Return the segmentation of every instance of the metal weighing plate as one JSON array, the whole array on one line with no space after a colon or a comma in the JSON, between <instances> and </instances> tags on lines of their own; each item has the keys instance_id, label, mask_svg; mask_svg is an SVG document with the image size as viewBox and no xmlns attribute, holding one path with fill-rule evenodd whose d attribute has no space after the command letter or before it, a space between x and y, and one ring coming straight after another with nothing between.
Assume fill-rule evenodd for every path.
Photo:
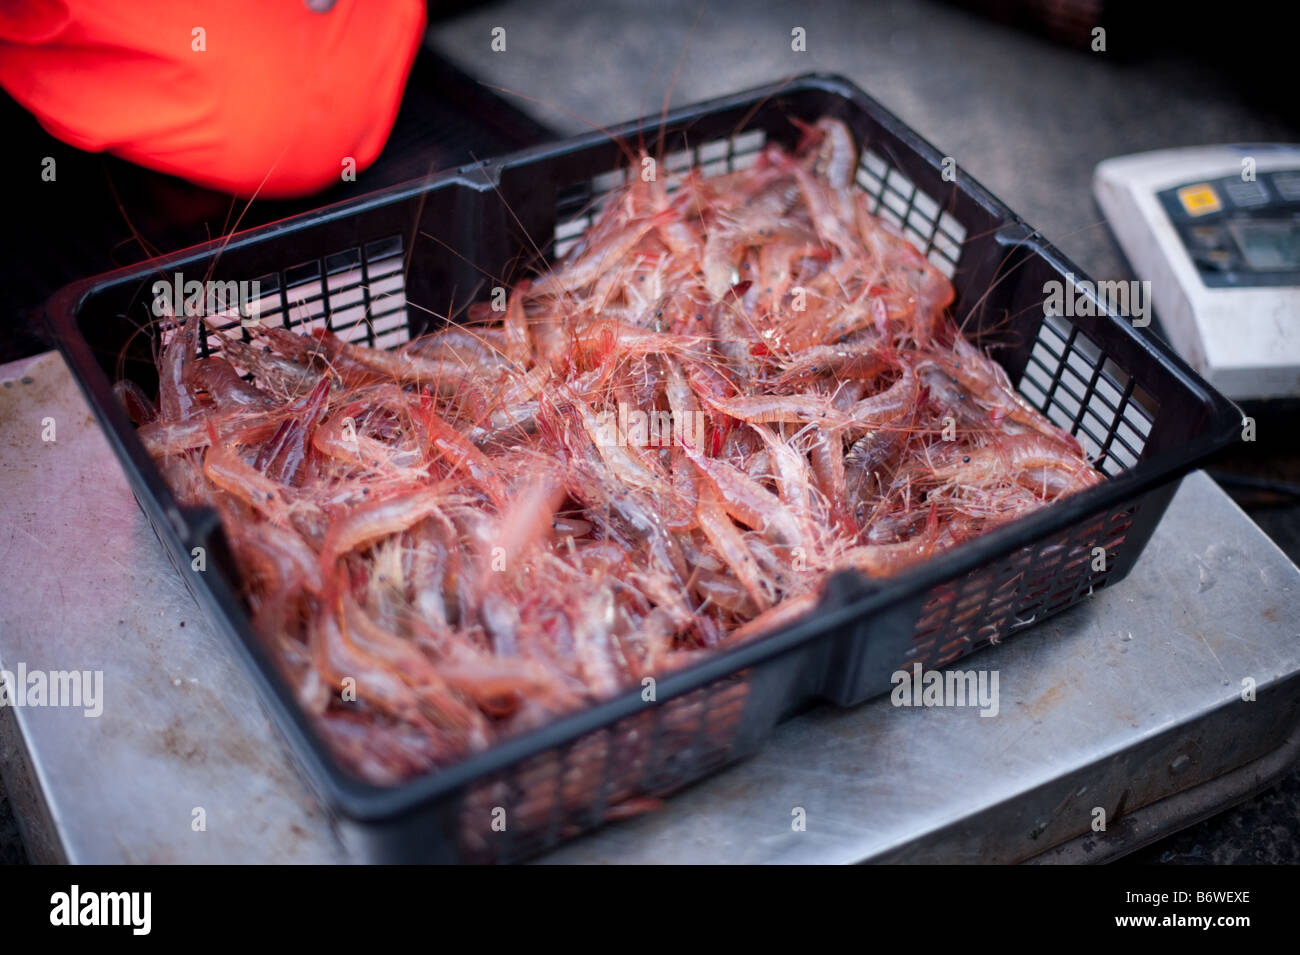
<instances>
[{"instance_id":1,"label":"metal weighing plate","mask_svg":"<svg viewBox=\"0 0 1300 955\"><path fill-rule=\"evenodd\" d=\"M570 843L544 862L662 862L1063 861L1113 858L1247 796L1287 768L1300 741L1300 572L1204 474L1187 477L1137 568L1126 581L1007 643L961 661L961 667L998 673L999 713L986 719L974 708L894 708L887 697L848 711L824 706L786 722L760 753L675 796L661 809ZM0 367L0 668L103 671L103 714L94 719L73 708L0 708L0 770L37 862L351 862L290 765L224 639L209 629L139 510L118 465L59 356L47 354ZM1246 678L1256 682L1256 701L1241 701ZM1097 806L1105 811L1106 832L1092 832ZM56 441L41 440L46 418L54 418Z\"/></svg>"}]
</instances>

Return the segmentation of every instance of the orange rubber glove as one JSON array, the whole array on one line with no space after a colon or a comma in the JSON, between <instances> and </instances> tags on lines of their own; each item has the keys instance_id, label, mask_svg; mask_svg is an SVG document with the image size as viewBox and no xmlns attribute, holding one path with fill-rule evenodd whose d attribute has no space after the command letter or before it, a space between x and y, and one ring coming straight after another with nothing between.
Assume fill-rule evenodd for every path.
<instances>
[{"instance_id":1,"label":"orange rubber glove","mask_svg":"<svg viewBox=\"0 0 1300 955\"><path fill-rule=\"evenodd\" d=\"M390 133L425 26L424 0L340 0L327 12L313 12L303 0L8 0L0 5L0 84L56 137L83 150L109 152L136 163L235 194L283 197L311 193L339 181L351 162L358 171L375 161Z\"/></svg>"}]
</instances>

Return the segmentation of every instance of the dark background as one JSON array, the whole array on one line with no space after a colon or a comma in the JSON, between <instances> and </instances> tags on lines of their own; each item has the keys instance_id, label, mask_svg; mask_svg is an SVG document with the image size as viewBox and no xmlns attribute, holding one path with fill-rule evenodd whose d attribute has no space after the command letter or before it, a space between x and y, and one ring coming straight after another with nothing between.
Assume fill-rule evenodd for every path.
<instances>
[{"instance_id":1,"label":"dark background","mask_svg":"<svg viewBox=\"0 0 1300 955\"><path fill-rule=\"evenodd\" d=\"M236 220L246 227L538 141L657 112L664 106L704 99L806 72L837 72L858 83L1034 225L1097 280L1132 277L1090 195L1094 165L1106 157L1151 149L1223 142L1300 141L1291 4L1249 4L1233 10L1200 2L1171 5L1095 0L987 0L983 2L787 3L508 0L430 5L430 31L387 148L376 166L323 195L296 202L241 202L107 157L80 153L49 138L23 110L0 93L8 213L0 233L0 362L50 348L39 314L44 299L63 283L229 232ZM1280 785L1236 808L1127 857L1135 863L1300 862L1300 772ZM1229 489L1294 561L1300 558L1299 458L1291 408L1261 409L1258 443L1215 465ZM15 822L0 791L0 863L24 859ZM58 160L58 185L39 181L44 156ZM506 28L507 51L491 52L491 30ZM791 51L792 28L806 30L807 51ZM1097 25L1106 30L1105 52L1090 49ZM1271 490L1248 490L1240 477L1273 482Z\"/></svg>"}]
</instances>

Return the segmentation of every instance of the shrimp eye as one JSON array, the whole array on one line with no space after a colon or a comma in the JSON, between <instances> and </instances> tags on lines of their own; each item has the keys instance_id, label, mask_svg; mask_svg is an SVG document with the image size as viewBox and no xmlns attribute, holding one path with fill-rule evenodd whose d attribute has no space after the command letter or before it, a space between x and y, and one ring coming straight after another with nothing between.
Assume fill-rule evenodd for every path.
<instances>
[{"instance_id":1,"label":"shrimp eye","mask_svg":"<svg viewBox=\"0 0 1300 955\"><path fill-rule=\"evenodd\" d=\"M964 457L963 455L963 463L968 463L972 460L971 459L969 455L965 455Z\"/></svg>"}]
</instances>

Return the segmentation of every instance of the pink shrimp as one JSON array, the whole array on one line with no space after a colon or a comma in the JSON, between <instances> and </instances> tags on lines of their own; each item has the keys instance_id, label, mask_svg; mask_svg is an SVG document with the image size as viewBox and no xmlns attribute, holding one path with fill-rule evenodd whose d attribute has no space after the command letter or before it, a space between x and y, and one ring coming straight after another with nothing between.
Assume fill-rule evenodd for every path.
<instances>
[{"instance_id":1,"label":"pink shrimp","mask_svg":"<svg viewBox=\"0 0 1300 955\"><path fill-rule=\"evenodd\" d=\"M169 342L163 349L159 364L159 396L158 405L161 418L166 421L182 421L190 418L199 410L199 400L190 383L190 369L197 353L199 323L197 317L191 316L175 330Z\"/></svg>"},{"instance_id":2,"label":"pink shrimp","mask_svg":"<svg viewBox=\"0 0 1300 955\"><path fill-rule=\"evenodd\" d=\"M878 340L873 339L830 345L817 346L796 352L782 364L782 373L776 382L776 387L784 389L794 385L806 385L823 376L829 376L838 381L846 378L871 380L888 369L891 363L882 351Z\"/></svg>"},{"instance_id":3,"label":"pink shrimp","mask_svg":"<svg viewBox=\"0 0 1300 955\"><path fill-rule=\"evenodd\" d=\"M233 366L222 357L214 356L194 362L190 373L191 381L210 396L219 408L234 410L238 409L269 410L276 405L275 399L252 384L243 380Z\"/></svg>"},{"instance_id":4,"label":"pink shrimp","mask_svg":"<svg viewBox=\"0 0 1300 955\"><path fill-rule=\"evenodd\" d=\"M353 550L404 530L438 512L446 491L438 486L417 488L388 498L368 502L357 507L331 524L320 550L320 564L323 575L331 575L338 558Z\"/></svg>"},{"instance_id":5,"label":"pink shrimp","mask_svg":"<svg viewBox=\"0 0 1300 955\"><path fill-rule=\"evenodd\" d=\"M715 492L710 488L701 492L697 505L697 519L701 530L736 577L759 609L765 609L771 605L777 590L774 582L764 574L738 531L719 503Z\"/></svg>"},{"instance_id":6,"label":"pink shrimp","mask_svg":"<svg viewBox=\"0 0 1300 955\"><path fill-rule=\"evenodd\" d=\"M1049 499L1099 483L1101 477L1064 442L1035 433L994 438L988 446L972 449L953 449L946 454L951 462L935 468L932 472L934 480L972 487L989 487L1009 481L1021 484L1031 490L1037 490Z\"/></svg>"},{"instance_id":7,"label":"pink shrimp","mask_svg":"<svg viewBox=\"0 0 1300 955\"><path fill-rule=\"evenodd\" d=\"M723 461L707 457L692 449L683 449L685 453L698 468L716 492L724 510L746 525L770 535L777 542L787 546L795 547L805 543L798 523L776 496L746 475L743 471Z\"/></svg>"},{"instance_id":8,"label":"pink shrimp","mask_svg":"<svg viewBox=\"0 0 1300 955\"><path fill-rule=\"evenodd\" d=\"M778 604L769 608L729 633L725 639L726 644L736 644L790 625L810 614L817 606L818 594L810 591L796 596L790 597Z\"/></svg>"},{"instance_id":9,"label":"pink shrimp","mask_svg":"<svg viewBox=\"0 0 1300 955\"><path fill-rule=\"evenodd\" d=\"M268 477L259 470L242 460L237 453L224 447L215 438L204 456L204 473L213 485L231 494L273 522L285 526L289 526L289 510L295 499L290 489Z\"/></svg>"},{"instance_id":10,"label":"pink shrimp","mask_svg":"<svg viewBox=\"0 0 1300 955\"><path fill-rule=\"evenodd\" d=\"M310 393L290 408L291 414L258 454L253 466L275 480L293 486L299 486L303 483L304 469L307 462L312 434L325 412L330 389L328 380L322 379Z\"/></svg>"},{"instance_id":11,"label":"pink shrimp","mask_svg":"<svg viewBox=\"0 0 1300 955\"><path fill-rule=\"evenodd\" d=\"M828 428L842 427L851 423L852 418L837 409L831 397L816 392L785 395L770 395L719 397L705 394L704 399L713 407L731 417L750 423L772 423L776 422L809 423Z\"/></svg>"}]
</instances>

